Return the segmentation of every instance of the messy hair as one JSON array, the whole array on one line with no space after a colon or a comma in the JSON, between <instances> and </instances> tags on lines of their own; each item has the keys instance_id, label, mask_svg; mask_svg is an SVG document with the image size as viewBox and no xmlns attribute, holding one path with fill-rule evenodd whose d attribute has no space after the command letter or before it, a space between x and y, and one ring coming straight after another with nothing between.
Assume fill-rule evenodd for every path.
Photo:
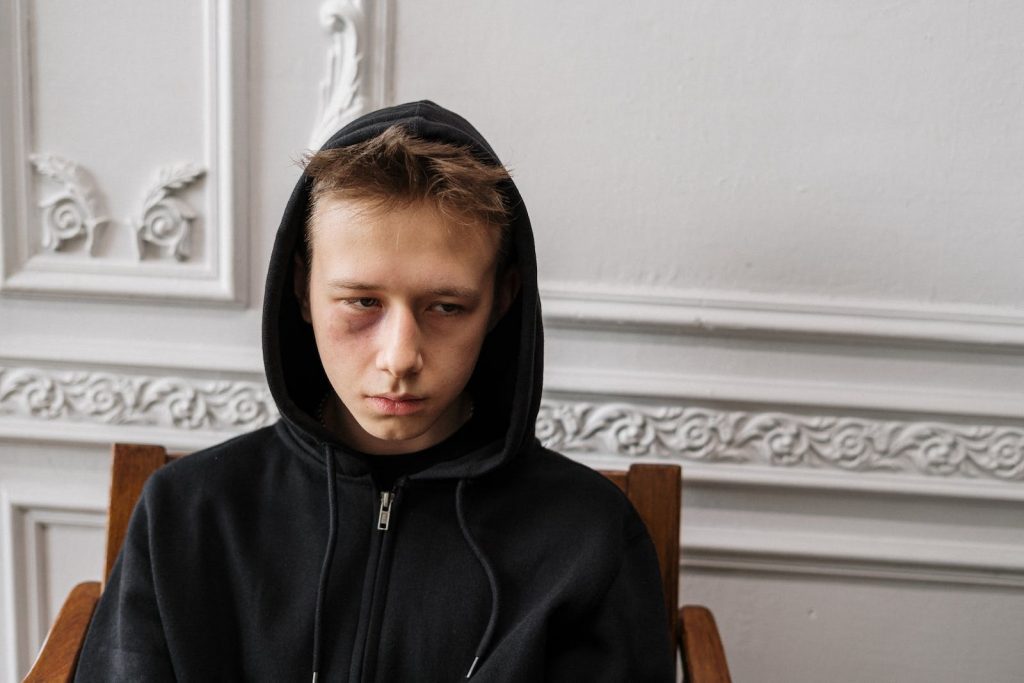
<instances>
[{"instance_id":1,"label":"messy hair","mask_svg":"<svg viewBox=\"0 0 1024 683\"><path fill-rule=\"evenodd\" d=\"M458 224L491 226L501 232L498 260L499 272L507 265L509 254L511 212L501 188L511 179L504 166L484 162L467 146L419 138L400 125L392 125L377 136L351 146L322 150L304 157L305 173L312 181L309 218L306 223L305 240L307 263L312 255L312 224L317 204L322 198L331 197L367 202L373 209L386 211L424 201L431 203L448 220Z\"/></svg>"}]
</instances>

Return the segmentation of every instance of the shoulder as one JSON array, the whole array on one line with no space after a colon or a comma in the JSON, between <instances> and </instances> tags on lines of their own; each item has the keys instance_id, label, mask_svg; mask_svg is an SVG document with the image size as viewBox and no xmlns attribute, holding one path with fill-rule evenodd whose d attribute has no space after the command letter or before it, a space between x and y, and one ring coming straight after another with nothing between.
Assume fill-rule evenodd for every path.
<instances>
[{"instance_id":1,"label":"shoulder","mask_svg":"<svg viewBox=\"0 0 1024 683\"><path fill-rule=\"evenodd\" d=\"M166 495L179 497L185 494L194 497L206 490L223 490L226 483L232 481L238 484L244 484L245 480L260 476L261 472L279 460L286 450L273 427L268 427L243 434L218 444L178 458L156 471L147 482L145 494L151 498Z\"/></svg>"},{"instance_id":2,"label":"shoulder","mask_svg":"<svg viewBox=\"0 0 1024 683\"><path fill-rule=\"evenodd\" d=\"M533 504L551 514L594 530L601 530L625 542L633 541L636 536L644 532L646 528L628 498L618 486L602 473L586 465L538 445L529 456L515 466L506 482L517 497L525 497Z\"/></svg>"},{"instance_id":3,"label":"shoulder","mask_svg":"<svg viewBox=\"0 0 1024 683\"><path fill-rule=\"evenodd\" d=\"M488 482L488 489L478 493L474 516L481 524L481 536L501 545L491 551L508 554L517 567L535 567L537 576L558 577L556 583L566 589L567 610L578 616L589 613L603 598L623 569L638 563L648 575L657 576L657 559L644 523L622 490L602 473L560 454L538 446Z\"/></svg>"},{"instance_id":4,"label":"shoulder","mask_svg":"<svg viewBox=\"0 0 1024 683\"><path fill-rule=\"evenodd\" d=\"M564 455L538 445L523 463L522 474L536 483L545 483L549 485L569 486L587 496L595 496L604 504L621 504L628 501L618 486L602 473L584 464L571 459Z\"/></svg>"}]
</instances>

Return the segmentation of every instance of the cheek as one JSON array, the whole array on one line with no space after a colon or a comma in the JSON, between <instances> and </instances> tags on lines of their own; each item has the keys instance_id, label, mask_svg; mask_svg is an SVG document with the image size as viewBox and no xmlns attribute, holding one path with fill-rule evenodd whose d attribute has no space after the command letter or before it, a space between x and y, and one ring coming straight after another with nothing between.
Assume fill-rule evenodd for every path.
<instances>
[{"instance_id":1,"label":"cheek","mask_svg":"<svg viewBox=\"0 0 1024 683\"><path fill-rule=\"evenodd\" d=\"M487 320L485 316L471 321L466 321L460 325L453 325L450 329L437 333L435 346L438 350L437 358L448 367L461 368L467 376L471 374L487 331Z\"/></svg>"},{"instance_id":2,"label":"cheek","mask_svg":"<svg viewBox=\"0 0 1024 683\"><path fill-rule=\"evenodd\" d=\"M319 354L325 366L329 365L335 371L339 369L339 365L347 366L357 364L362 357L371 350L374 326L370 316L362 317L347 315L343 312L326 307L318 311L314 308L313 317L313 327Z\"/></svg>"}]
</instances>

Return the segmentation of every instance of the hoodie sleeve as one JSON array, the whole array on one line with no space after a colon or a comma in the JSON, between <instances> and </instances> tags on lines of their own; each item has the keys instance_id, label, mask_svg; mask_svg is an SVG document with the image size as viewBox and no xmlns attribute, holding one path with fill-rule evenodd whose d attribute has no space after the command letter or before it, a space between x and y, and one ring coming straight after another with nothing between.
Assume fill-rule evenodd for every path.
<instances>
[{"instance_id":1,"label":"hoodie sleeve","mask_svg":"<svg viewBox=\"0 0 1024 683\"><path fill-rule=\"evenodd\" d=\"M76 671L75 682L142 680L156 682L175 680L166 642L155 588L151 560L150 543L153 532L147 492L149 485L133 511L125 541L99 602L90 625Z\"/></svg>"},{"instance_id":2,"label":"hoodie sleeve","mask_svg":"<svg viewBox=\"0 0 1024 683\"><path fill-rule=\"evenodd\" d=\"M668 635L669 630L656 552L645 529L628 541L618 572L601 599L595 604L591 612L559 637L557 645L549 652L546 681L571 681L657 683L673 683L675 679L675 661Z\"/></svg>"}]
</instances>

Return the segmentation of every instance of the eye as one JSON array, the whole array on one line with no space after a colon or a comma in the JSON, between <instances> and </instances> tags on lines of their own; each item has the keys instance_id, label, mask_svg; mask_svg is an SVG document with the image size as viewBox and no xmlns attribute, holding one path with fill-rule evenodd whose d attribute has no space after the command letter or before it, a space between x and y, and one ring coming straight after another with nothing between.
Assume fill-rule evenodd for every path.
<instances>
[{"instance_id":1,"label":"eye","mask_svg":"<svg viewBox=\"0 0 1024 683\"><path fill-rule=\"evenodd\" d=\"M348 299L345 300L345 304L352 307L357 310L368 310L377 307L380 303L378 299L370 297L360 297L362 298Z\"/></svg>"},{"instance_id":2,"label":"eye","mask_svg":"<svg viewBox=\"0 0 1024 683\"><path fill-rule=\"evenodd\" d=\"M446 316L451 316L460 314L465 310L462 306L452 303L441 302L433 305L433 310Z\"/></svg>"}]
</instances>

